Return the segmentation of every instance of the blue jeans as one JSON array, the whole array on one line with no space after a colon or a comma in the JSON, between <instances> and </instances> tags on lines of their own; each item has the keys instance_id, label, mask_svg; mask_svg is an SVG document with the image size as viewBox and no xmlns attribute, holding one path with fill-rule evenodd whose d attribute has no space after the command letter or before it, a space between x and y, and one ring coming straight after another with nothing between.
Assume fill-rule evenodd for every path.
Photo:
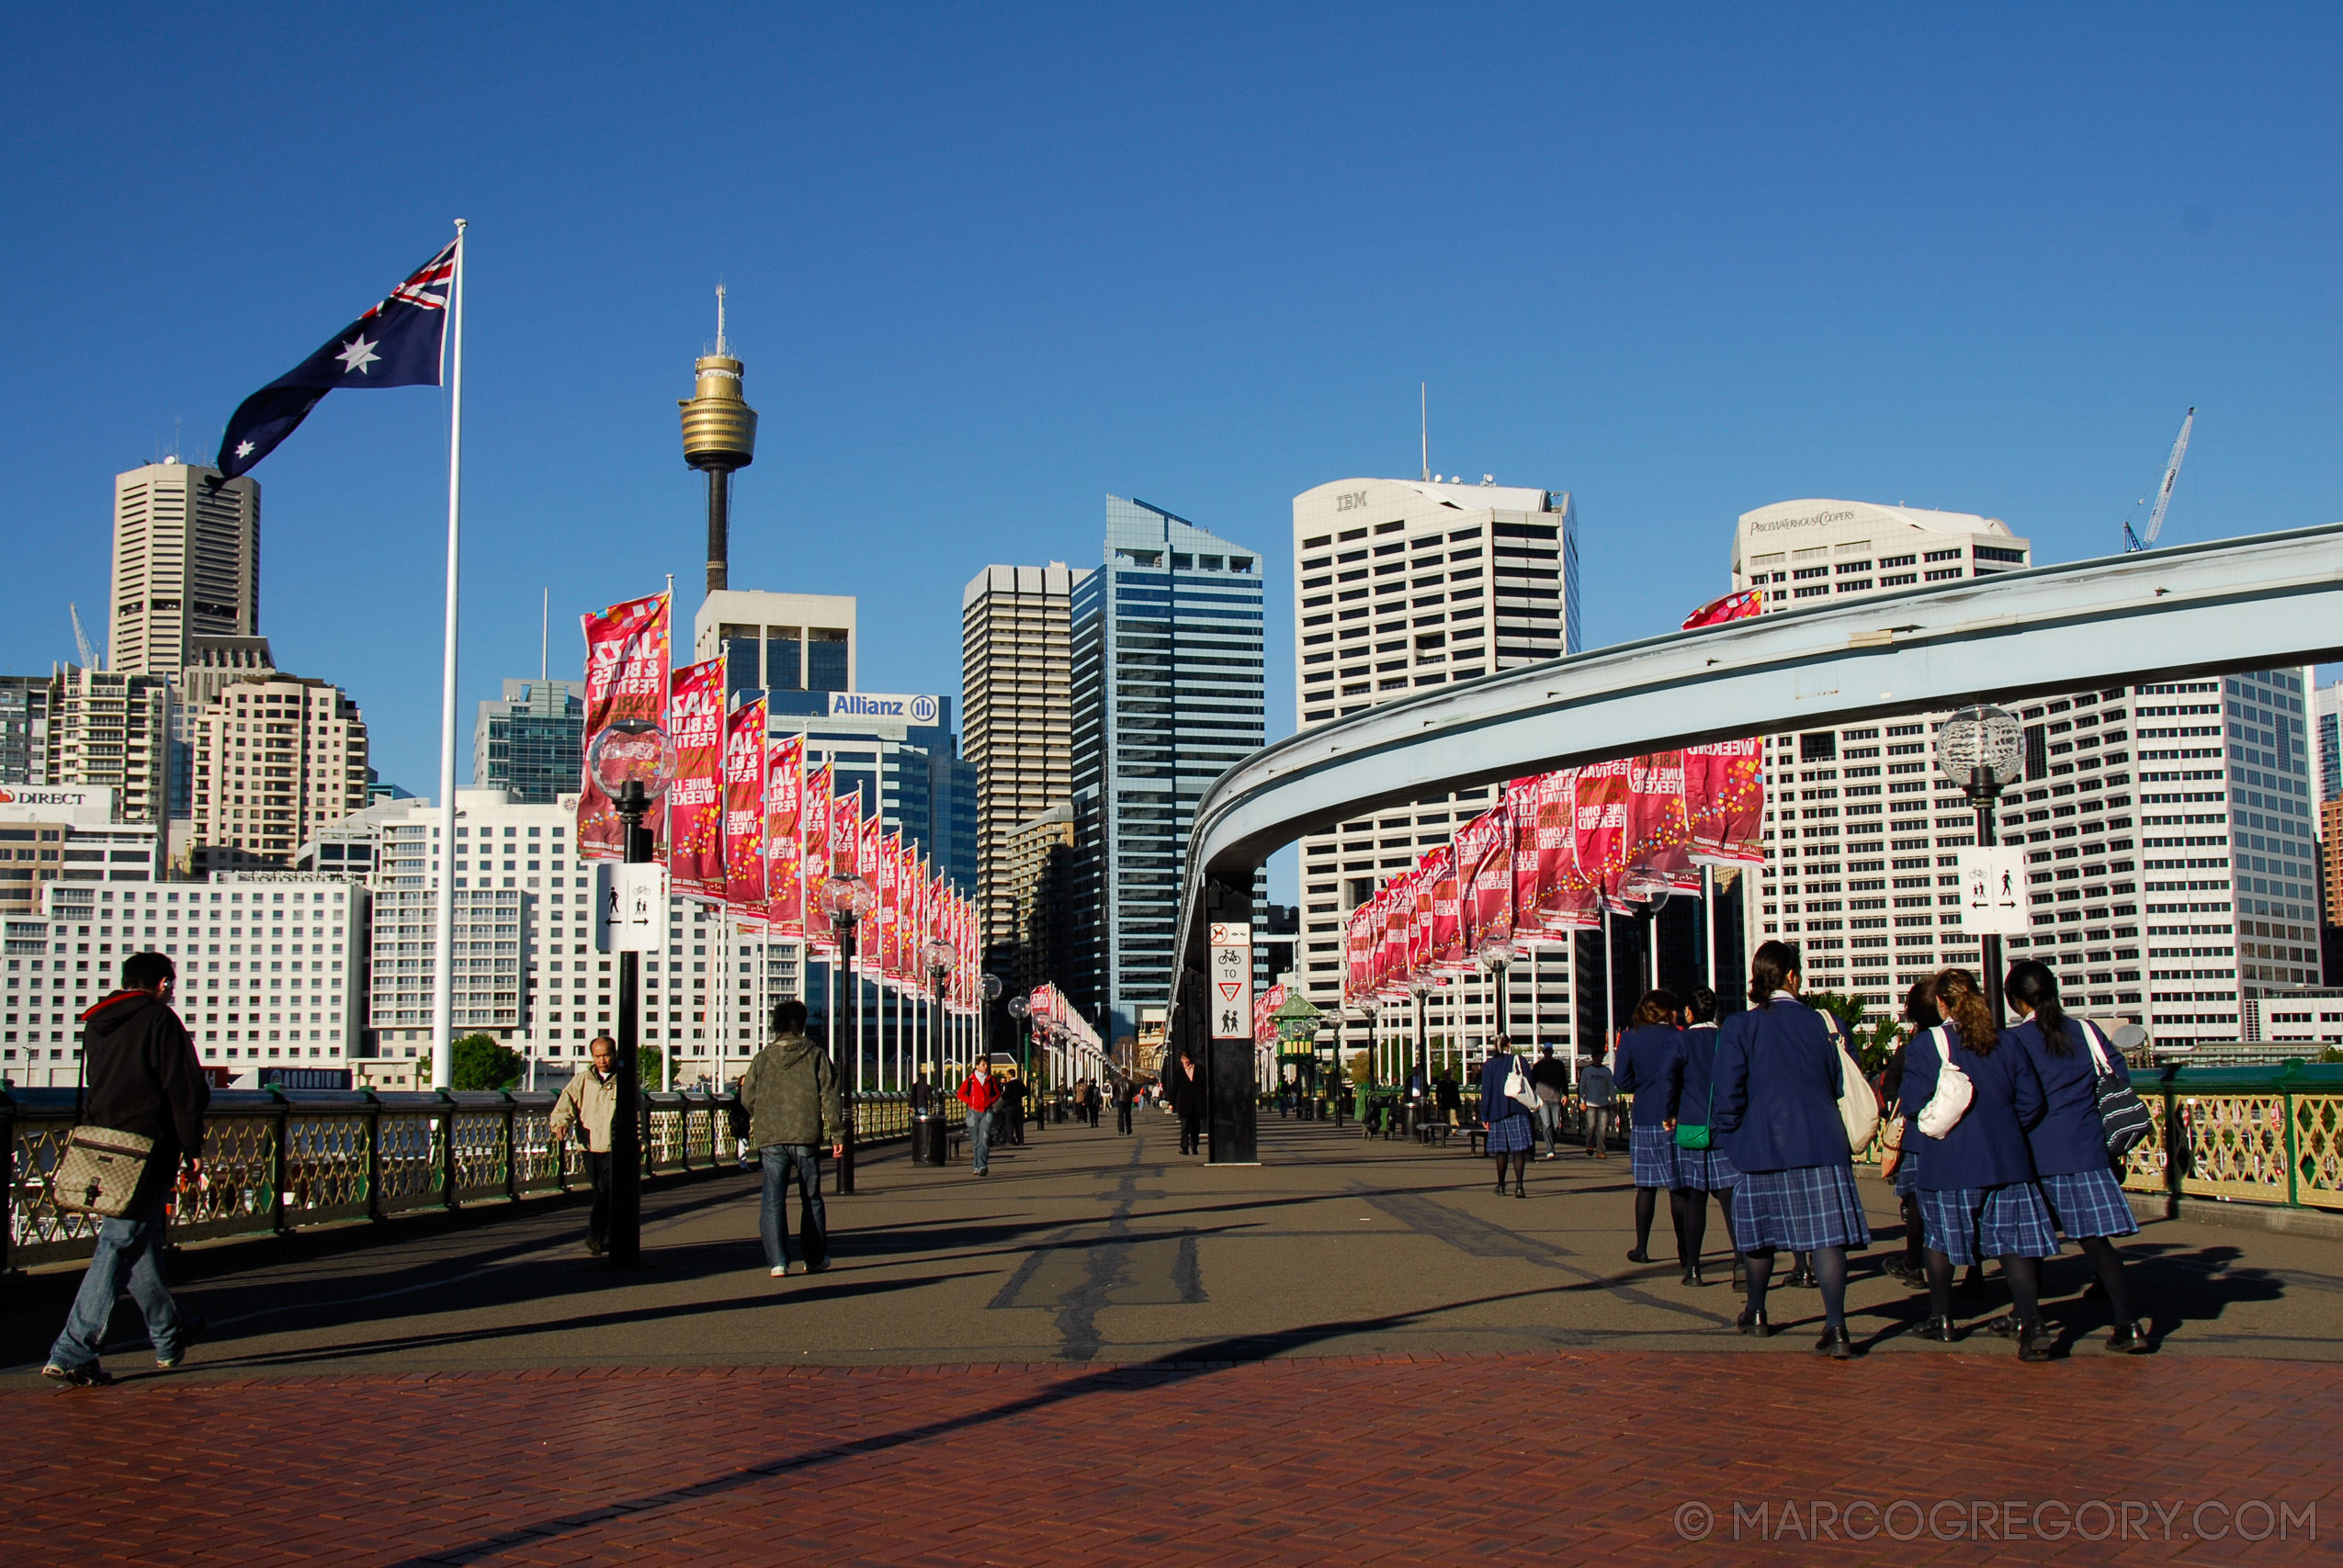
<instances>
[{"instance_id":1,"label":"blue jeans","mask_svg":"<svg viewBox=\"0 0 2343 1568\"><path fill-rule=\"evenodd\" d=\"M789 1187L794 1182L800 1191L800 1239L810 1263L819 1263L827 1258L826 1216L821 1188L819 1152L815 1145L769 1145L761 1149L763 1185L760 1223L761 1238L769 1267L779 1268L790 1261L787 1212Z\"/></svg>"},{"instance_id":2,"label":"blue jeans","mask_svg":"<svg viewBox=\"0 0 2343 1568\"><path fill-rule=\"evenodd\" d=\"M164 1237L164 1194L161 1190L130 1215L102 1221L96 1247L64 1328L50 1351L50 1363L71 1369L97 1361L126 1268L129 1291L143 1314L149 1337L159 1359L168 1359L178 1351L182 1317L161 1276L160 1253Z\"/></svg>"},{"instance_id":3,"label":"blue jeans","mask_svg":"<svg viewBox=\"0 0 2343 1568\"><path fill-rule=\"evenodd\" d=\"M1547 1156L1555 1155L1560 1122L1561 1104L1557 1101L1541 1099L1536 1114L1538 1131L1545 1141Z\"/></svg>"},{"instance_id":4,"label":"blue jeans","mask_svg":"<svg viewBox=\"0 0 2343 1568\"><path fill-rule=\"evenodd\" d=\"M968 1117L968 1126L972 1154L973 1170L981 1175L989 1169L989 1151L994 1113L989 1110L981 1111L971 1111Z\"/></svg>"}]
</instances>

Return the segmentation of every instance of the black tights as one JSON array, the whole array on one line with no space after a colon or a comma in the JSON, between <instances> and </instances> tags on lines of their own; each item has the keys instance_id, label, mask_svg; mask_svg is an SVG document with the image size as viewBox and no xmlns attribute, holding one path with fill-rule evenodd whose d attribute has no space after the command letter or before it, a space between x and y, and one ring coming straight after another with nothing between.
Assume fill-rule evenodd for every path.
<instances>
[{"instance_id":1,"label":"black tights","mask_svg":"<svg viewBox=\"0 0 2343 1568\"><path fill-rule=\"evenodd\" d=\"M1514 1186L1518 1190L1522 1185L1528 1151L1524 1149L1508 1153L1500 1152L1494 1156L1497 1171L1497 1186L1501 1190L1505 1185L1509 1163Z\"/></svg>"},{"instance_id":2,"label":"black tights","mask_svg":"<svg viewBox=\"0 0 2343 1568\"><path fill-rule=\"evenodd\" d=\"M2107 1295L2118 1325L2128 1325L2134 1322L2134 1306L2122 1271L2120 1258L2111 1240L2104 1236L2073 1238L2092 1266Z\"/></svg>"},{"instance_id":3,"label":"black tights","mask_svg":"<svg viewBox=\"0 0 2343 1568\"><path fill-rule=\"evenodd\" d=\"M2039 1259L2013 1255L2000 1255L1998 1261L2011 1290L2014 1314L2021 1322L2040 1319L2039 1292ZM1924 1252L1931 1315L1949 1318L1952 1314L1952 1264L1947 1254L1930 1247Z\"/></svg>"},{"instance_id":4,"label":"black tights","mask_svg":"<svg viewBox=\"0 0 2343 1568\"><path fill-rule=\"evenodd\" d=\"M1697 1264L1703 1254L1707 1224L1707 1201L1711 1194L1698 1189L1671 1190L1671 1201L1680 1242L1680 1261L1688 1268ZM1721 1188L1713 1192L1722 1214L1728 1251L1732 1251L1732 1189Z\"/></svg>"},{"instance_id":5,"label":"black tights","mask_svg":"<svg viewBox=\"0 0 2343 1568\"><path fill-rule=\"evenodd\" d=\"M1843 1326L1847 1266L1845 1247L1841 1246L1817 1248L1805 1255L1819 1285L1827 1327ZM1763 1313L1774 1262L1775 1249L1767 1247L1744 1254L1748 1285L1747 1303L1753 1311Z\"/></svg>"},{"instance_id":6,"label":"black tights","mask_svg":"<svg viewBox=\"0 0 2343 1568\"><path fill-rule=\"evenodd\" d=\"M1907 1193L1900 1198L1901 1216L1904 1227L1906 1258L1909 1266L1915 1269L1924 1269L1924 1217L1917 1193Z\"/></svg>"},{"instance_id":7,"label":"black tights","mask_svg":"<svg viewBox=\"0 0 2343 1568\"><path fill-rule=\"evenodd\" d=\"M1636 1250L1639 1253L1647 1252L1649 1236L1655 1220L1658 1197L1662 1189L1640 1187L1636 1188L1635 1210L1636 1230ZM1681 1216L1681 1207L1677 1205L1671 1192L1671 1209ZM1680 1255L1682 1247L1680 1236Z\"/></svg>"}]
</instances>

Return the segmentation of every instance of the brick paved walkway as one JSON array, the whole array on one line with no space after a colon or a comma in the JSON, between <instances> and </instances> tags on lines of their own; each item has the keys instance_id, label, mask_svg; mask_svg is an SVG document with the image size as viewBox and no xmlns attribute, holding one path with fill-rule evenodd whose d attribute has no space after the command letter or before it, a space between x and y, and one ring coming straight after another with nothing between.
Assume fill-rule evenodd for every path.
<instances>
[{"instance_id":1,"label":"brick paved walkway","mask_svg":"<svg viewBox=\"0 0 2343 1568\"><path fill-rule=\"evenodd\" d=\"M1455 1359L1358 1359L1103 1368L785 1369L162 1382L105 1394L0 1397L13 1457L0 1481L0 1557L14 1563L774 1562L1203 1564L1508 1562L1592 1551L1613 1562L1704 1561L1739 1530L1725 1560L2289 1562L2332 1556L2343 1519L2332 1440L2343 1368L2235 1360L2073 1362L2043 1368L1968 1357L1897 1357L1842 1367L1786 1359L1565 1351ZM2190 1540L2211 1526L2269 1535L2262 1542ZM1685 1545L1703 1509L1715 1510L1709 1545Z\"/></svg>"},{"instance_id":2,"label":"brick paved walkway","mask_svg":"<svg viewBox=\"0 0 2343 1568\"><path fill-rule=\"evenodd\" d=\"M874 1159L855 1198L832 1200L838 1267L819 1278L770 1281L755 1251L752 1186L735 1177L659 1190L646 1201L646 1269L618 1276L580 1254L575 1210L534 1211L466 1231L264 1263L189 1258L184 1296L216 1325L184 1373L153 1374L128 1308L117 1318L114 1390L56 1393L32 1376L73 1277L28 1280L0 1314L1 1563L792 1562L1047 1564L1507 1562L1590 1550L1619 1562L1762 1561L2291 1561L2336 1555L2343 1278L2334 1243L2155 1224L2130 1246L2163 1353L2108 1359L2088 1343L2104 1326L2071 1257L2049 1271L2073 1355L2027 1367L1984 1336L1950 1348L1917 1340L1913 1295L1859 1260L1850 1314L1868 1354L1844 1366L1817 1361L1810 1322L1763 1343L1730 1334L1728 1292L1680 1287L1671 1266L1625 1264L1624 1161L1533 1165L1530 1202L1493 1195L1481 1163L1272 1122L1258 1170L1211 1169L1171 1156L1172 1137L1055 1129L1001 1158L990 1181ZM2191 1540L2230 1509L2258 1542ZM1783 1319L1810 1318L1814 1292L1776 1292Z\"/></svg>"}]
</instances>

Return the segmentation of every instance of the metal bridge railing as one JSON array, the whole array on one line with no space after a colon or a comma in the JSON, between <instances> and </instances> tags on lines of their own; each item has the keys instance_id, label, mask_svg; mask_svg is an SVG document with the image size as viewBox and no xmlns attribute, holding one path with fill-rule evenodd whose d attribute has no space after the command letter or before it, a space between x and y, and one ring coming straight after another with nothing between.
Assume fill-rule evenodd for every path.
<instances>
[{"instance_id":1,"label":"metal bridge railing","mask_svg":"<svg viewBox=\"0 0 2343 1568\"><path fill-rule=\"evenodd\" d=\"M587 1186L581 1138L551 1142L549 1123L557 1096L539 1092L270 1091L215 1091L206 1115L201 1177L182 1181L170 1207L170 1235L175 1243L282 1234L311 1227L380 1221L418 1211L522 1201ZM50 1177L74 1125L74 1093L63 1089L17 1089L0 1094L0 1145L10 1152L6 1181L0 1184L0 1269L74 1260L92 1252L97 1222L90 1216L58 1210L50 1199ZM641 1139L644 1175L659 1179L738 1168L739 1145L728 1123L737 1095L655 1091L643 1097ZM853 1096L855 1142L862 1146L908 1138L912 1122L908 1095ZM947 1113L959 1122L963 1108L946 1097Z\"/></svg>"}]
</instances>

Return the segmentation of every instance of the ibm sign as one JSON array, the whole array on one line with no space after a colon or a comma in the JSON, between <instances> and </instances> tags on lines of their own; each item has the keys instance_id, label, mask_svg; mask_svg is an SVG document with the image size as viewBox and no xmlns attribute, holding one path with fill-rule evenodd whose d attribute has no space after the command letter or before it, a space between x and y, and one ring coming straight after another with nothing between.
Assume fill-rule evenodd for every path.
<instances>
[{"instance_id":1,"label":"ibm sign","mask_svg":"<svg viewBox=\"0 0 2343 1568\"><path fill-rule=\"evenodd\" d=\"M831 693L827 716L833 718L848 717L889 719L919 726L934 725L940 710L939 699L934 695L857 693Z\"/></svg>"}]
</instances>

